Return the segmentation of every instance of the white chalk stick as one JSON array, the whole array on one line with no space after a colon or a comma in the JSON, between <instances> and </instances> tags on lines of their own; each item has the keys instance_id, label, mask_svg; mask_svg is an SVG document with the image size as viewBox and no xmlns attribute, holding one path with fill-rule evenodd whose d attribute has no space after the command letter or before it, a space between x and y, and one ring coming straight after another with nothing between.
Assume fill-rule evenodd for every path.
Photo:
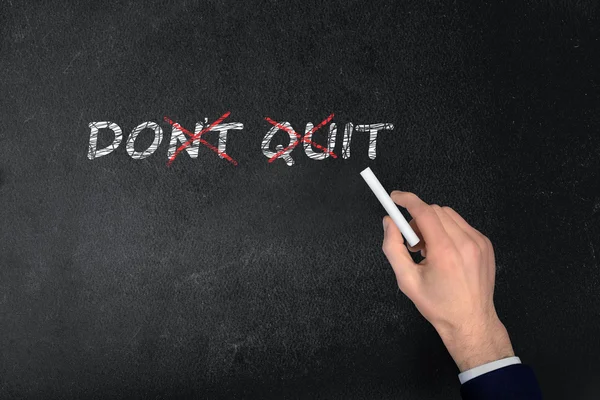
<instances>
[{"instance_id":1,"label":"white chalk stick","mask_svg":"<svg viewBox=\"0 0 600 400\"><path fill-rule=\"evenodd\" d=\"M368 166L367 168L360 173L365 181L371 189L405 238L410 246L414 247L420 241L419 238L401 213L398 208L380 182Z\"/></svg>"}]
</instances>

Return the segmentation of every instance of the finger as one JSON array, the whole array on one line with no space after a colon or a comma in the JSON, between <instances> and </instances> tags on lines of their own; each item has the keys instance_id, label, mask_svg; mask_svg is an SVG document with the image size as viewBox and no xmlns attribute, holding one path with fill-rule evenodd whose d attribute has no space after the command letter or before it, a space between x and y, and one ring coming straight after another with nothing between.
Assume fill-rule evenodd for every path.
<instances>
[{"instance_id":1,"label":"finger","mask_svg":"<svg viewBox=\"0 0 600 400\"><path fill-rule=\"evenodd\" d=\"M446 213L447 213L470 235L476 240L477 240L487 258L488 265L495 265L495 256L493 246L489 238L476 229L466 222L463 217L450 207L442 207Z\"/></svg>"},{"instance_id":2,"label":"finger","mask_svg":"<svg viewBox=\"0 0 600 400\"><path fill-rule=\"evenodd\" d=\"M413 218L409 223L409 224L415 233L419 238L419 241L414 247L407 244L408 249L412 252L416 252L425 248L425 242L423 238L423 236L417 224L415 219Z\"/></svg>"},{"instance_id":3,"label":"finger","mask_svg":"<svg viewBox=\"0 0 600 400\"><path fill-rule=\"evenodd\" d=\"M409 192L393 191L391 197L395 203L407 209L420 229L424 240L429 246L434 246L445 245L450 240L446 231L436 212L426 203L413 193Z\"/></svg>"},{"instance_id":4,"label":"finger","mask_svg":"<svg viewBox=\"0 0 600 400\"><path fill-rule=\"evenodd\" d=\"M432 204L431 206L438 216L450 238L457 248L463 248L467 242L472 242L473 240L470 236L466 234L462 228L437 204Z\"/></svg>"},{"instance_id":5,"label":"finger","mask_svg":"<svg viewBox=\"0 0 600 400\"><path fill-rule=\"evenodd\" d=\"M418 226L416 223L416 220L413 219L408 223L415 232L419 238L420 239L416 246L413 247L407 244L407 246L411 252L416 252L420 250L421 256L421 257L425 258L426 256L426 244L425 242Z\"/></svg>"},{"instance_id":6,"label":"finger","mask_svg":"<svg viewBox=\"0 0 600 400\"><path fill-rule=\"evenodd\" d=\"M465 221L463 217L459 215L456 211L449 207L445 206L441 208L446 214L452 218L455 222L471 239L475 241L482 250L485 250L487 243L485 236L478 231Z\"/></svg>"},{"instance_id":7,"label":"finger","mask_svg":"<svg viewBox=\"0 0 600 400\"><path fill-rule=\"evenodd\" d=\"M393 269L400 289L409 297L415 290L418 278L418 266L413 261L404 244L403 236L395 224L389 216L385 216L383 221L384 225L384 239L382 249Z\"/></svg>"}]
</instances>

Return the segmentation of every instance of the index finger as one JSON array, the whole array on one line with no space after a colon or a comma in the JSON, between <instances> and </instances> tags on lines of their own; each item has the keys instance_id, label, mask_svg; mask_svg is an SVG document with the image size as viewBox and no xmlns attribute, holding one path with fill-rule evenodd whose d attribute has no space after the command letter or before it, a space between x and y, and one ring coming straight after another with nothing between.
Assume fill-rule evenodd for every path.
<instances>
[{"instance_id":1,"label":"index finger","mask_svg":"<svg viewBox=\"0 0 600 400\"><path fill-rule=\"evenodd\" d=\"M425 242L430 245L440 244L448 239L448 235L444 228L442 223L437 214L430 206L413 193L409 192L393 191L391 195L392 200L397 204L405 208L410 213L422 234Z\"/></svg>"}]
</instances>

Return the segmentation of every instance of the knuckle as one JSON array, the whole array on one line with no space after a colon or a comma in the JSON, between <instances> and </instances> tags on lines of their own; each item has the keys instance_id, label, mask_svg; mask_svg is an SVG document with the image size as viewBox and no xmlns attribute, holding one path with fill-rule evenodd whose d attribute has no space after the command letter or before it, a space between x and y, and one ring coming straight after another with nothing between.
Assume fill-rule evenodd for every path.
<instances>
[{"instance_id":1,"label":"knuckle","mask_svg":"<svg viewBox=\"0 0 600 400\"><path fill-rule=\"evenodd\" d=\"M408 192L403 195L409 200L409 201L414 202L414 201L419 198L415 194L411 192Z\"/></svg>"},{"instance_id":2,"label":"knuckle","mask_svg":"<svg viewBox=\"0 0 600 400\"><path fill-rule=\"evenodd\" d=\"M402 280L397 280L398 287L405 295L410 297L411 291L410 287L407 283Z\"/></svg>"},{"instance_id":3,"label":"knuckle","mask_svg":"<svg viewBox=\"0 0 600 400\"><path fill-rule=\"evenodd\" d=\"M397 276L396 275L396 279L398 287L403 293L405 291L406 285L403 279L401 279Z\"/></svg>"},{"instance_id":4,"label":"knuckle","mask_svg":"<svg viewBox=\"0 0 600 400\"><path fill-rule=\"evenodd\" d=\"M438 204L431 204L431 206L433 209L438 211L442 209L441 208Z\"/></svg>"},{"instance_id":5,"label":"knuckle","mask_svg":"<svg viewBox=\"0 0 600 400\"><path fill-rule=\"evenodd\" d=\"M442 254L446 254L447 255L452 254L456 252L455 248L451 241L447 238L446 239L441 241L439 245L439 249L440 249Z\"/></svg>"},{"instance_id":6,"label":"knuckle","mask_svg":"<svg viewBox=\"0 0 600 400\"><path fill-rule=\"evenodd\" d=\"M485 241L486 242L488 246L492 247L492 243L490 239L486 236L483 236Z\"/></svg>"},{"instance_id":7,"label":"knuckle","mask_svg":"<svg viewBox=\"0 0 600 400\"><path fill-rule=\"evenodd\" d=\"M492 254L494 250L493 249L493 245L490 239L486 237L485 238L484 236L485 240L488 250L492 252Z\"/></svg>"},{"instance_id":8,"label":"knuckle","mask_svg":"<svg viewBox=\"0 0 600 400\"><path fill-rule=\"evenodd\" d=\"M425 212L423 212L427 214L431 217L437 217L437 214L434 208L430 206L428 207L427 207Z\"/></svg>"},{"instance_id":9,"label":"knuckle","mask_svg":"<svg viewBox=\"0 0 600 400\"><path fill-rule=\"evenodd\" d=\"M391 249L392 250L389 242L384 242L382 245L382 249L383 253L387 255L391 253Z\"/></svg>"},{"instance_id":10,"label":"knuckle","mask_svg":"<svg viewBox=\"0 0 600 400\"><path fill-rule=\"evenodd\" d=\"M474 241L466 241L463 245L462 249L465 254L469 256L477 257L481 254L481 250L478 244Z\"/></svg>"},{"instance_id":11,"label":"knuckle","mask_svg":"<svg viewBox=\"0 0 600 400\"><path fill-rule=\"evenodd\" d=\"M412 193L404 193L403 196L404 196L404 200L406 203L413 204L417 203L418 198L419 199L416 194Z\"/></svg>"},{"instance_id":12,"label":"knuckle","mask_svg":"<svg viewBox=\"0 0 600 400\"><path fill-rule=\"evenodd\" d=\"M442 209L443 210L447 212L454 212L454 211L451 207L445 206L443 206Z\"/></svg>"}]
</instances>

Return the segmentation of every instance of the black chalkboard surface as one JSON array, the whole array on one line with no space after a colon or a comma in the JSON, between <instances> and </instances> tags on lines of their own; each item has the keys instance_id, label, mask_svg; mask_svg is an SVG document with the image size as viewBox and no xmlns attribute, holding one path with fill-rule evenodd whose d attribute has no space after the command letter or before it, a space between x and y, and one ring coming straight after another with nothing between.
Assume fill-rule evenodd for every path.
<instances>
[{"instance_id":1,"label":"black chalkboard surface","mask_svg":"<svg viewBox=\"0 0 600 400\"><path fill-rule=\"evenodd\" d=\"M517 355L534 369L547 399L600 397L600 269L599 98L600 37L597 1L486 2L398 1L379 2L235 1L24 2L9 0L0 5L1 52L0 61L0 392L1 398L226 398L459 399L458 371L433 328L398 289L393 273L381 250L383 209L358 173L370 166L386 188L416 192L426 202L451 206L494 243L497 266L496 307L509 332ZM168 162L183 142L224 116L230 130L209 130ZM282 156L294 131L302 138L313 126L312 145L300 143ZM374 124L387 124L372 136Z\"/></svg>"}]
</instances>

